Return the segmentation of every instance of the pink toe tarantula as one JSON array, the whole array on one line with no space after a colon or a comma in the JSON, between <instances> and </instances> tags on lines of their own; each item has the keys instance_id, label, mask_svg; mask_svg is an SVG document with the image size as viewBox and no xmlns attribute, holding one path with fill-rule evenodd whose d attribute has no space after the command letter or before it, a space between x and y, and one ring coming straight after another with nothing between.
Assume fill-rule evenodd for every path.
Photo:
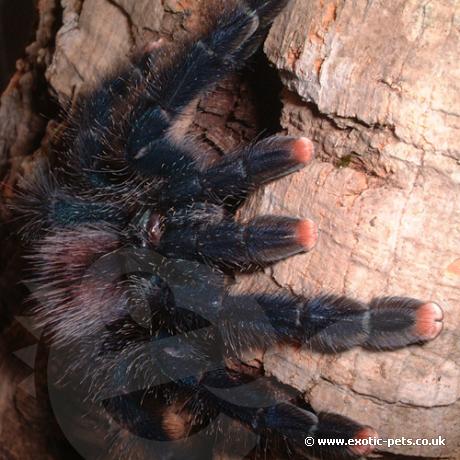
<instances>
[{"instance_id":1,"label":"pink toe tarantula","mask_svg":"<svg viewBox=\"0 0 460 460\"><path fill-rule=\"evenodd\" d=\"M223 458L356 458L370 453L373 447L364 441L378 436L374 429L334 413L315 413L301 394L247 363L247 355L280 344L303 346L326 353L337 353L357 346L372 350L391 350L432 340L441 332L443 313L437 303L401 297L376 298L368 304L350 298L329 294L318 296L295 296L290 292L247 294L230 293L229 286L234 273L257 270L313 248L318 237L317 227L311 220L267 215L242 223L235 220L235 211L248 195L259 187L304 168L313 159L313 143L305 138L271 136L216 159L188 137L183 123L201 94L213 88L219 80L241 69L259 48L273 20L289 0L242 0L227 2L202 37L191 43L174 44L173 51L161 46L147 46L124 66L78 100L57 134L47 162L18 193L15 210L22 222L22 233L30 245L28 259L30 285L33 289L33 315L44 329L43 340L47 348L47 388L56 419L75 450L84 458L107 459L201 460ZM324 439L337 441L323 446Z\"/></svg>"}]
</instances>

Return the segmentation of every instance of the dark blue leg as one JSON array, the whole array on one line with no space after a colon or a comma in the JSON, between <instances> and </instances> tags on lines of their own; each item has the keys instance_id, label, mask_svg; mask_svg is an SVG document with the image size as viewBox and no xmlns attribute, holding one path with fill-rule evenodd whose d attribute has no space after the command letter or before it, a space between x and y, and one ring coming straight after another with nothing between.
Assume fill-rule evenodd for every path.
<instances>
[{"instance_id":1,"label":"dark blue leg","mask_svg":"<svg viewBox=\"0 0 460 460\"><path fill-rule=\"evenodd\" d=\"M220 13L219 18L208 33L191 45L183 45L181 50L165 50L159 51L159 65L149 70L135 107L129 115L130 131L127 138L126 151L127 160L139 171L147 175L156 175L163 168L176 173L194 176L196 172L193 167L187 173L183 173L184 164L188 162L187 153L171 143L171 139L177 138L177 127L181 122L188 107L205 91L231 72L243 67L244 63L260 45L261 40L275 16L287 4L287 0L267 0L269 1L233 2L230 6L223 4L224 10Z\"/></svg>"},{"instance_id":2,"label":"dark blue leg","mask_svg":"<svg viewBox=\"0 0 460 460\"><path fill-rule=\"evenodd\" d=\"M190 46L185 47L181 54L182 58L175 55L174 60L170 65L163 68L153 82L151 93L153 99L158 101L159 105L168 112L174 114L180 113L183 109L201 93L225 76L244 65L244 61L259 47L260 43L272 21L288 2L287 0L252 0L248 2L232 2L228 5L222 4L223 8L218 20L209 33Z\"/></svg>"},{"instance_id":3,"label":"dark blue leg","mask_svg":"<svg viewBox=\"0 0 460 460\"><path fill-rule=\"evenodd\" d=\"M166 229L160 240L158 250L163 254L169 257L177 257L189 259L200 259L210 261L220 266L243 269L255 266L263 266L302 252L308 251L315 245L317 238L317 229L314 223L310 221L284 217L267 216L257 218L246 224L239 224L229 218L225 218L216 223L211 221L202 221L197 225L187 225L187 220L180 226L169 226L167 219L165 225Z\"/></svg>"},{"instance_id":4,"label":"dark blue leg","mask_svg":"<svg viewBox=\"0 0 460 460\"><path fill-rule=\"evenodd\" d=\"M243 66L245 61L255 51L275 16L286 4L288 0L252 0L248 3L238 2L225 6L218 19L207 34L191 45L183 45L181 51L156 48L139 55L130 67L103 82L97 89L82 98L69 121L69 132L75 132L71 138L64 140L66 154L61 162L62 168L66 173L66 182L81 188L101 190L108 194L117 183L127 182L133 172L147 178L154 176L168 177L174 174L178 182L186 182L185 189L193 188L198 169L188 149L175 143L180 136L177 131L186 110L202 92L208 89L224 76ZM203 185L213 187L212 174L220 172L219 168L203 178ZM290 160L281 167L284 175L297 168ZM279 159L274 161L273 177L280 174ZM223 182L229 183L233 177L225 177L226 165L222 164ZM225 193L225 184L221 184L220 192ZM252 187L243 181L242 186Z\"/></svg>"},{"instance_id":5,"label":"dark blue leg","mask_svg":"<svg viewBox=\"0 0 460 460\"><path fill-rule=\"evenodd\" d=\"M268 296L227 297L228 304L222 311L222 330L229 349L237 350L255 347L266 347L279 342L306 345L322 352L338 352L357 346L379 350L395 349L432 340L438 336L441 331L443 314L441 308L435 303L400 297L380 298L375 299L367 305L347 297L330 295L308 298L286 295Z\"/></svg>"},{"instance_id":6,"label":"dark blue leg","mask_svg":"<svg viewBox=\"0 0 460 460\"><path fill-rule=\"evenodd\" d=\"M18 222L21 226L21 231L24 236L35 238L43 231L48 231L54 227L64 229L86 224L110 223L110 225L123 227L128 221L128 210L101 198L77 193L73 190L59 184L46 166L36 171L33 181L19 185L17 194L12 207L13 211L18 217Z\"/></svg>"},{"instance_id":7,"label":"dark blue leg","mask_svg":"<svg viewBox=\"0 0 460 460\"><path fill-rule=\"evenodd\" d=\"M195 168L182 168L182 174L163 187L158 198L159 202L172 205L200 200L209 200L219 203L225 202L231 198L242 198L259 186L302 169L313 158L314 150L312 142L305 138L285 137L275 136L244 148L234 153L224 157L221 161L201 172Z\"/></svg>"}]
</instances>

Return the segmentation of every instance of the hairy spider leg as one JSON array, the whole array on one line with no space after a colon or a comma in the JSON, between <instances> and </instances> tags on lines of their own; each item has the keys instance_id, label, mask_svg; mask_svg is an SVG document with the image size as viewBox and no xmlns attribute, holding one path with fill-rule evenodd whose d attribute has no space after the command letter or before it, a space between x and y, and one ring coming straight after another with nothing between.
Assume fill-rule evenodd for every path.
<instances>
[{"instance_id":1,"label":"hairy spider leg","mask_svg":"<svg viewBox=\"0 0 460 460\"><path fill-rule=\"evenodd\" d=\"M148 176L175 176L176 182L187 181L189 176L195 176L200 168L195 159L201 155L192 147L186 148L182 145L183 131L181 127L184 113L204 91L209 89L225 76L243 66L245 62L259 45L271 21L287 2L279 0L251 2L250 6L241 2L231 2L230 7L225 6L221 15L208 33L190 45L183 45L181 50L166 56L165 51L159 60L161 64L151 70L145 84L145 90L129 116L129 124L131 130L127 137L125 151L127 162L139 173ZM282 169L289 173L293 167L293 161L291 157ZM266 142L260 144L260 151L270 150ZM281 160L276 159L273 165L279 169ZM297 163L301 164L305 159L300 153ZM273 173L273 177L280 174L279 170ZM176 135L179 128L180 136Z\"/></svg>"},{"instance_id":2,"label":"hairy spider leg","mask_svg":"<svg viewBox=\"0 0 460 460\"><path fill-rule=\"evenodd\" d=\"M196 157L200 155L181 145L174 136L174 131L188 106L203 92L229 73L243 66L245 61L259 45L269 25L278 12L286 5L286 0L265 1L253 1L248 5L240 1L223 8L223 13L209 33L190 45L178 46L183 49L167 55L168 51L155 47L137 56L135 61L118 75L108 78L94 91L82 98L69 122L68 131L74 133L67 141L63 164L80 188L87 182L88 189L105 189L108 194L116 182L126 181L132 173L146 176L175 177L179 183L181 175L189 181L188 177L197 173ZM273 178L290 172L304 163L305 155L297 155L297 162L284 153L284 159L272 158ZM253 154L242 155L255 163L254 168L264 161L257 159L257 148L252 148ZM269 149L266 142L262 142L258 148L263 155ZM270 163L268 152L265 162ZM297 146L294 151L302 150ZM267 171L271 164L266 164Z\"/></svg>"},{"instance_id":3,"label":"hairy spider leg","mask_svg":"<svg viewBox=\"0 0 460 460\"><path fill-rule=\"evenodd\" d=\"M262 185L290 174L301 169L313 159L314 149L312 142L306 138L273 136L224 156L221 160L202 170L193 167L184 168L182 176L165 184L159 194L158 201L161 206L168 205L178 205L198 200L206 200L216 203L223 203L237 199L241 200L245 198L247 194Z\"/></svg>"},{"instance_id":4,"label":"hairy spider leg","mask_svg":"<svg viewBox=\"0 0 460 460\"><path fill-rule=\"evenodd\" d=\"M443 314L441 309L437 304L403 297L392 297L376 298L368 304L343 296L327 295L309 297L295 296L286 293L278 295L230 296L226 298L220 321L224 323L220 328L225 335L224 340L228 349L235 350L270 346L275 343L293 344L297 346L304 345L320 352L335 353L347 350L355 346L376 350L393 350L413 344L420 344L434 339L441 333Z\"/></svg>"},{"instance_id":5,"label":"hairy spider leg","mask_svg":"<svg viewBox=\"0 0 460 460\"><path fill-rule=\"evenodd\" d=\"M50 165L44 163L31 175L32 179L27 182L20 183L14 201L11 206L13 214L19 226L23 238L35 240L47 231L59 228L63 229L70 228L83 224L97 224L104 221L114 227L123 228L128 221L128 208L120 206L104 197L96 194L89 196L76 186L65 186L60 183L62 177L56 177L51 170Z\"/></svg>"},{"instance_id":6,"label":"hairy spider leg","mask_svg":"<svg viewBox=\"0 0 460 460\"><path fill-rule=\"evenodd\" d=\"M228 296L223 305L217 334L210 334L206 343L192 332L164 348L160 353L161 370L178 385L172 400L177 401L161 414L162 439L171 440L181 439L201 429L221 412L240 422L259 436L259 448L265 453L267 448L271 451L294 452L301 457L312 454L336 458L353 458L368 454L374 449L370 444L351 445L346 448L337 447L307 447L304 442L305 438L358 440L378 436L373 429L336 414L324 413L316 414L295 399L295 391L264 376L259 380L241 370L235 371L223 365L207 372L208 365L217 359L216 348L241 352L244 348L265 347L278 343L306 343L316 341L315 348L322 351L336 352L358 345L379 350L396 348L433 339L440 332L436 325L440 308L431 302L425 303L406 298L385 298L373 300L369 306L342 296L321 296L308 299L285 294L274 296ZM235 401L222 396L221 390L240 388ZM238 356L228 352L225 363L238 361ZM194 403L187 397L188 404L178 403L185 398L181 392L193 395ZM420 335L429 322L431 336ZM363 316L367 311L371 315L366 321ZM267 402L267 395L273 393L271 400ZM258 384L244 387L254 381Z\"/></svg>"},{"instance_id":7,"label":"hairy spider leg","mask_svg":"<svg viewBox=\"0 0 460 460\"><path fill-rule=\"evenodd\" d=\"M343 416L326 413L315 414L309 406L305 404L297 391L270 378L251 372L237 371L224 367L206 372L201 368L186 367L191 373L189 377L183 374L172 383L155 388L141 395L137 392L107 401L106 406L118 420L123 421L134 434L161 441L181 441L202 430L207 430L211 445L222 427L212 423L222 414L236 421L256 435L256 443L248 448L267 456L267 451L272 453L277 452L284 458L285 452L293 452L301 458L306 458L310 454L328 455L337 458L355 458L371 451L373 446L327 447L305 447L305 438L310 437L316 440L326 438L345 439L359 439L379 436L372 428L361 425ZM182 343L174 351L168 350L165 360L169 368L166 372L171 376L170 367L183 370L179 353L192 350ZM232 439L228 439L223 433L223 444L231 447ZM233 448L242 446L239 441ZM175 364L170 363L171 359L176 360ZM209 356L201 361L213 358ZM155 409L150 408L154 402Z\"/></svg>"},{"instance_id":8,"label":"hairy spider leg","mask_svg":"<svg viewBox=\"0 0 460 460\"><path fill-rule=\"evenodd\" d=\"M222 266L243 269L249 266L264 266L293 255L312 249L316 242L318 233L316 225L312 221L276 216L263 216L254 219L246 224L237 223L232 219L228 218L216 224L204 222L200 225L192 226L185 225L173 228L168 227L166 220L166 229L160 241L158 251L169 257L185 258L206 260Z\"/></svg>"}]
</instances>

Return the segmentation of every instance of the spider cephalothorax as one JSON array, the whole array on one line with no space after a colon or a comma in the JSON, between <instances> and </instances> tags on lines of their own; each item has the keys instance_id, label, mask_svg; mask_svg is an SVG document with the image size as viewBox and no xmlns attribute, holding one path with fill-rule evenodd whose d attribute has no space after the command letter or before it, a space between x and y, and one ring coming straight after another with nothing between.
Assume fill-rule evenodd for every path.
<instances>
[{"instance_id":1,"label":"spider cephalothorax","mask_svg":"<svg viewBox=\"0 0 460 460\"><path fill-rule=\"evenodd\" d=\"M442 310L434 303L399 297L375 299L369 305L338 295L296 297L290 293L246 295L228 293L223 274L262 267L313 248L318 236L317 226L310 220L266 215L244 223L237 222L231 209L255 188L305 167L313 158L313 144L306 138L273 136L216 159L185 137L186 118L201 93L238 68L253 54L277 13L284 7L288 0L244 0L222 3L222 13L200 40L168 49L149 45L129 65L80 100L66 123L54 150L54 160L21 192L16 205L26 235L34 241L30 258L38 322L45 327L51 347L49 372L56 390L80 402L93 430L104 432L89 455L98 458L213 458L228 450L233 454L304 458L312 455L354 457L371 451L368 445L355 445L363 438L376 435L372 429L335 414L315 414L297 393L245 364L240 356L280 343L306 345L325 352L337 352L357 345L375 350L393 349L434 339L442 328ZM343 439L356 442L342 447L305 446L306 437ZM92 445L92 432L88 430L77 442Z\"/></svg>"}]
</instances>

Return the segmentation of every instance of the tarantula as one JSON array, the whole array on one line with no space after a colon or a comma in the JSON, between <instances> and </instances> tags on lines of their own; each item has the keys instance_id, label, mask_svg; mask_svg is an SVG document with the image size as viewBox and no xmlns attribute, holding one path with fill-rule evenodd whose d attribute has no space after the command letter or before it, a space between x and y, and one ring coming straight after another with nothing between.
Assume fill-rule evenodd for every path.
<instances>
[{"instance_id":1,"label":"tarantula","mask_svg":"<svg viewBox=\"0 0 460 460\"><path fill-rule=\"evenodd\" d=\"M303 168L313 157L313 143L305 138L272 136L217 159L206 154L186 136L188 115L201 94L222 78L242 67L258 48L275 16L285 7L289 0L249 0L226 3L207 33L191 44L175 45L174 53L151 43L127 65L77 102L54 145L53 159L18 196L16 209L23 222L23 233L34 242L29 258L38 320L45 328L50 350L48 373L56 400L65 405L64 416L78 440L80 452L87 458L207 459L222 455L308 458L312 456L351 458L368 454L373 448L359 441L377 435L373 429L336 414L314 412L297 392L243 363L244 355L277 344L305 345L324 352L338 352L358 345L372 350L393 349L432 340L441 332L443 315L438 304L400 297L378 298L367 304L342 296L328 295L299 297L287 292L253 295L231 294L224 283L233 272L257 269L313 248L319 232L311 220L263 215L243 224L235 221L234 210L255 188ZM305 438L345 440L343 446L306 446ZM72 423L78 411L85 415Z\"/></svg>"}]
</instances>

